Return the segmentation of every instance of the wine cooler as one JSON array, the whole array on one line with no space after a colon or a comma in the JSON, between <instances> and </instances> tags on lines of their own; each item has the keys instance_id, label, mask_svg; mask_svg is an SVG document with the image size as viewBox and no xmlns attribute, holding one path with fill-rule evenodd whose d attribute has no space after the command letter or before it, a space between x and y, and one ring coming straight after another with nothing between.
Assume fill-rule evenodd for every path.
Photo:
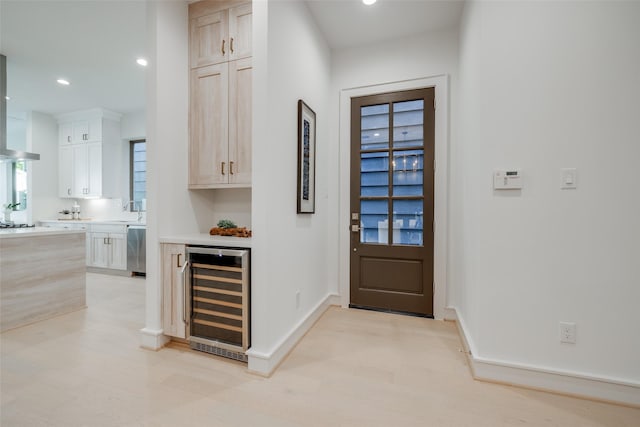
<instances>
[{"instance_id":1,"label":"wine cooler","mask_svg":"<svg viewBox=\"0 0 640 427\"><path fill-rule=\"evenodd\" d=\"M249 250L208 247L187 246L186 250L189 266L189 293L188 297L190 341L191 348L197 350L246 362L247 358L245 353L250 345L250 330L249 303L250 299L249 278Z\"/></svg>"}]
</instances>

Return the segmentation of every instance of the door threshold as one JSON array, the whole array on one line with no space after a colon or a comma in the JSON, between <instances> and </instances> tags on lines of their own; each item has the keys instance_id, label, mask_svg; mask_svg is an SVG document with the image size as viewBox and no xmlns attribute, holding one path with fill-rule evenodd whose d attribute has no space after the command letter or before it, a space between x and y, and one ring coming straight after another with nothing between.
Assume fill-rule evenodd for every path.
<instances>
[{"instance_id":1,"label":"door threshold","mask_svg":"<svg viewBox=\"0 0 640 427\"><path fill-rule=\"evenodd\" d=\"M433 319L435 317L431 314L426 314L409 312L387 309L374 307L364 306L353 304L349 304L348 307L350 308L366 310L371 311L381 312L385 313L402 315L414 317L418 317L427 318Z\"/></svg>"}]
</instances>

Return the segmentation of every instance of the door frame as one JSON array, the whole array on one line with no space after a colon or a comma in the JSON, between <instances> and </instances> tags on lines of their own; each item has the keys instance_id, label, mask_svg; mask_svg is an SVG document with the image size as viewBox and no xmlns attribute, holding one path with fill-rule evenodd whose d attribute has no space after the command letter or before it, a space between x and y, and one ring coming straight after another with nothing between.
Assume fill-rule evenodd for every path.
<instances>
[{"instance_id":1,"label":"door frame","mask_svg":"<svg viewBox=\"0 0 640 427\"><path fill-rule=\"evenodd\" d=\"M339 162L339 229L338 233L339 245L338 275L341 306L347 308L350 302L350 208L351 98L391 92L431 87L435 87L435 159L436 165L434 175L434 256L433 313L435 319L455 319L454 310L449 310L447 294L448 286L448 204L449 186L448 179L449 125L448 106L449 90L449 75L444 74L417 79L344 89L340 90Z\"/></svg>"}]
</instances>

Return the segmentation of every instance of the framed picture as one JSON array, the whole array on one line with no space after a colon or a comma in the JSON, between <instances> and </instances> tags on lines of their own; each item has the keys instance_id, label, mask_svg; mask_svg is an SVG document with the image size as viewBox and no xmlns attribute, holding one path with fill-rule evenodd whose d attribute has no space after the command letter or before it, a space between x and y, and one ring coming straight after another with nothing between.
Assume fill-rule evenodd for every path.
<instances>
[{"instance_id":1,"label":"framed picture","mask_svg":"<svg viewBox=\"0 0 640 427\"><path fill-rule=\"evenodd\" d=\"M315 161L316 129L316 116L314 111L300 99L298 102L298 172L297 195L297 213L315 213Z\"/></svg>"}]
</instances>

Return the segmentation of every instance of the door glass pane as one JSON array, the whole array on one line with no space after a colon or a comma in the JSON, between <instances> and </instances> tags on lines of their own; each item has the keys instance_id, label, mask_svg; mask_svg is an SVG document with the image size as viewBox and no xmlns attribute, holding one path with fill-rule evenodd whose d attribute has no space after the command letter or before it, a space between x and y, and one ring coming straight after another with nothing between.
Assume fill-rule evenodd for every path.
<instances>
[{"instance_id":1,"label":"door glass pane","mask_svg":"<svg viewBox=\"0 0 640 427\"><path fill-rule=\"evenodd\" d=\"M361 150L383 149L389 147L389 104L382 104L370 106L361 107Z\"/></svg>"},{"instance_id":2,"label":"door glass pane","mask_svg":"<svg viewBox=\"0 0 640 427\"><path fill-rule=\"evenodd\" d=\"M393 103L393 120L394 126L393 130L394 148L419 147L423 147L423 134L424 100L408 101Z\"/></svg>"},{"instance_id":3,"label":"door glass pane","mask_svg":"<svg viewBox=\"0 0 640 427\"><path fill-rule=\"evenodd\" d=\"M389 152L378 152L374 153L361 153L361 196L367 197L376 196L388 196L389 172Z\"/></svg>"},{"instance_id":4,"label":"door glass pane","mask_svg":"<svg viewBox=\"0 0 640 427\"><path fill-rule=\"evenodd\" d=\"M410 245L423 246L423 199L417 200L395 200L393 203L393 220L394 226L393 237L393 244L400 245Z\"/></svg>"},{"instance_id":5,"label":"door glass pane","mask_svg":"<svg viewBox=\"0 0 640 427\"><path fill-rule=\"evenodd\" d=\"M387 200L361 200L360 213L361 211L360 238L361 243L388 243L388 209L389 205Z\"/></svg>"},{"instance_id":6,"label":"door glass pane","mask_svg":"<svg viewBox=\"0 0 640 427\"><path fill-rule=\"evenodd\" d=\"M423 150L407 150L405 151L394 151L393 159L393 196L423 196L423 177L424 161Z\"/></svg>"}]
</instances>

